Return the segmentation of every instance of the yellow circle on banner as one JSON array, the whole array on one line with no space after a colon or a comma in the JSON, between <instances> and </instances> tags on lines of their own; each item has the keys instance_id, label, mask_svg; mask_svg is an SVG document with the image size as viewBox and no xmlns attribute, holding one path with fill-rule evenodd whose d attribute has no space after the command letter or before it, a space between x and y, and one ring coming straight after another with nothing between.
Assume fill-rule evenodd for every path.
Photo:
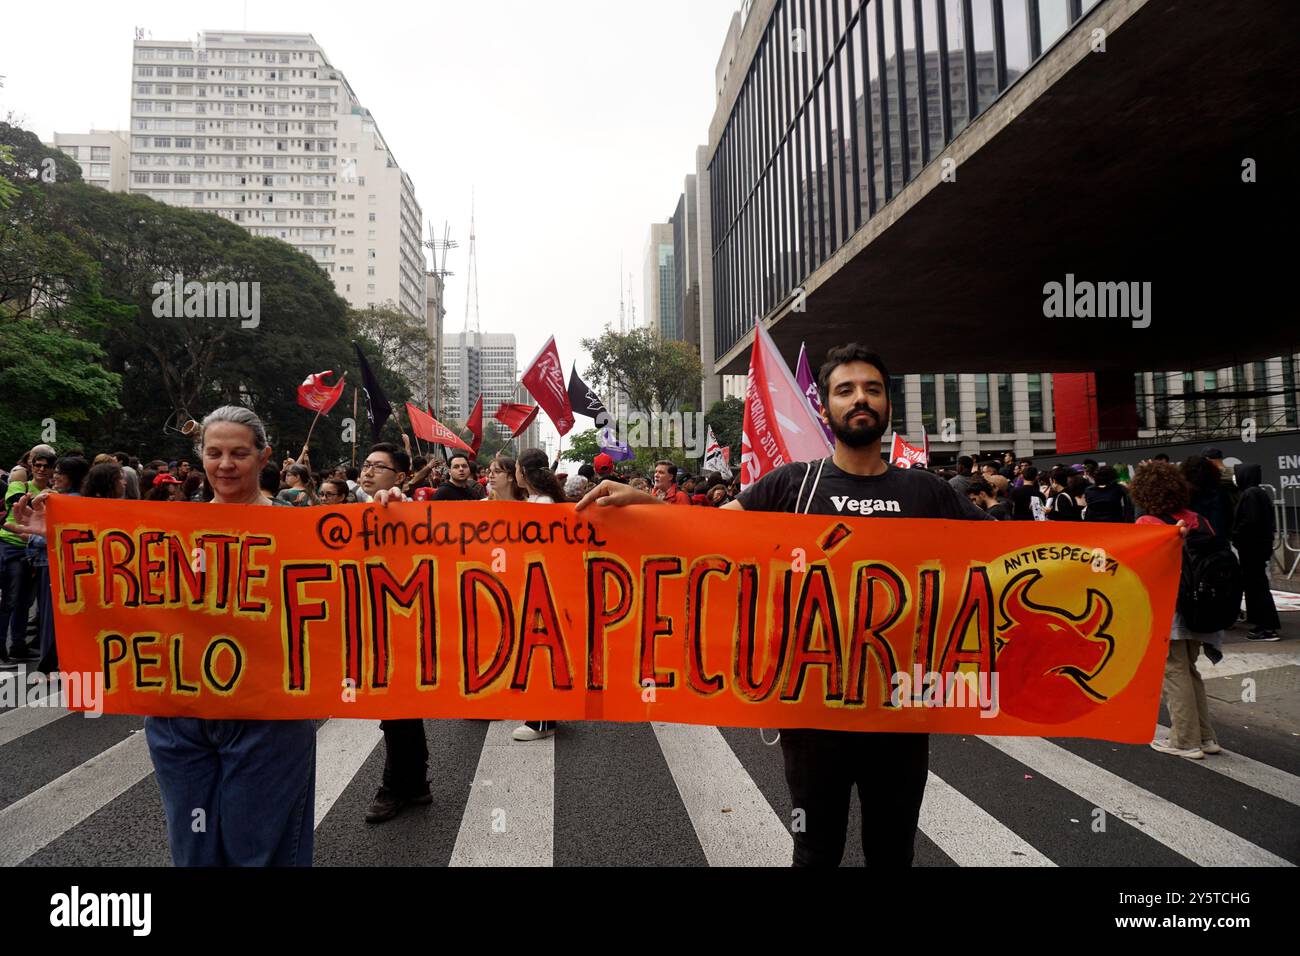
<instances>
[{"instance_id":1,"label":"yellow circle on banner","mask_svg":"<svg viewBox=\"0 0 1300 956\"><path fill-rule=\"evenodd\" d=\"M987 564L994 600L995 660L1001 708L1012 716L1055 724L1080 717L1124 689L1135 675L1152 638L1152 610L1146 587L1133 570L1104 552L1079 546L1058 545L1037 547L1005 554Z\"/></svg>"}]
</instances>

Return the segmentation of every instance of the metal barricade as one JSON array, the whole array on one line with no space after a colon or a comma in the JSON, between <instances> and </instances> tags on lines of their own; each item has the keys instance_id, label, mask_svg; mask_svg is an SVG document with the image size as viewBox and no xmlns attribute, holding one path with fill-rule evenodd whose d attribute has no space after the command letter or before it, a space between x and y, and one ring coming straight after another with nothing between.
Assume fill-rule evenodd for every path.
<instances>
[{"instance_id":1,"label":"metal barricade","mask_svg":"<svg viewBox=\"0 0 1300 956\"><path fill-rule=\"evenodd\" d=\"M1295 554L1285 575L1288 579L1292 578L1300 564L1300 487L1292 486L1284 489L1281 495L1277 495L1277 490L1271 485L1260 486L1269 489L1274 498L1277 532L1280 548L1275 547L1274 554L1280 568L1285 569L1289 556Z\"/></svg>"}]
</instances>

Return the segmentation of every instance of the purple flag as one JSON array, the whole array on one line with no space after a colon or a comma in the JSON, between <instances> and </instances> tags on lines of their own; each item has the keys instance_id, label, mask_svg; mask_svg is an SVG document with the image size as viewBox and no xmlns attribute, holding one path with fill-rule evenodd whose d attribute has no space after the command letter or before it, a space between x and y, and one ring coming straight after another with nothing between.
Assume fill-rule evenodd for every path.
<instances>
[{"instance_id":1,"label":"purple flag","mask_svg":"<svg viewBox=\"0 0 1300 956\"><path fill-rule=\"evenodd\" d=\"M618 441L614 428L607 427L599 431L598 444L602 451L609 455L611 459L617 462L631 460L635 455L628 444Z\"/></svg>"},{"instance_id":2,"label":"purple flag","mask_svg":"<svg viewBox=\"0 0 1300 956\"><path fill-rule=\"evenodd\" d=\"M802 342L798 360L796 378L815 416L821 424L827 440L833 445L835 440L833 433L828 425L823 422L821 417L823 409L817 384L811 371L806 352L806 347Z\"/></svg>"}]
</instances>

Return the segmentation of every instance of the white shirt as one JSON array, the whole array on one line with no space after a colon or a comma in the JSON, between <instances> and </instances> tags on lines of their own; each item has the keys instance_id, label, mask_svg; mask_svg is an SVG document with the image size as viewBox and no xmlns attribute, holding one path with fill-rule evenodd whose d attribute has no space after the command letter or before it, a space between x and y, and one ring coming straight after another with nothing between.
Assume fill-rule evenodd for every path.
<instances>
[{"instance_id":1,"label":"white shirt","mask_svg":"<svg viewBox=\"0 0 1300 956\"><path fill-rule=\"evenodd\" d=\"M555 503L553 498L547 495L535 495L528 495L527 501L530 503Z\"/></svg>"}]
</instances>

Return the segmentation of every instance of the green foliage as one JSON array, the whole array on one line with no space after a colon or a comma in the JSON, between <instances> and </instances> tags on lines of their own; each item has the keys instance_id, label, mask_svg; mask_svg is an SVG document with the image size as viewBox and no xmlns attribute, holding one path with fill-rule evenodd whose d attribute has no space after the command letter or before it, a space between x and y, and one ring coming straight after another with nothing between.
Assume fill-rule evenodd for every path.
<instances>
[{"instance_id":1,"label":"green foliage","mask_svg":"<svg viewBox=\"0 0 1300 956\"><path fill-rule=\"evenodd\" d=\"M566 436L566 446L560 455L563 459L580 463L591 463L595 456L600 453L599 434L597 430L593 428L582 432L572 433Z\"/></svg>"},{"instance_id":2,"label":"green foliage","mask_svg":"<svg viewBox=\"0 0 1300 956\"><path fill-rule=\"evenodd\" d=\"M608 331L596 339L582 339L581 344L593 359L587 370L587 381L606 385L626 393L632 408L651 413L679 410L698 394L703 371L698 354L688 343L663 339L650 329L635 329L627 333Z\"/></svg>"},{"instance_id":3,"label":"green foliage","mask_svg":"<svg viewBox=\"0 0 1300 956\"><path fill-rule=\"evenodd\" d=\"M51 442L58 451L75 446L87 447L86 443L97 437L86 425L94 417L115 408L122 378L101 368L103 353L98 346L77 338L54 325L13 317L0 319L0 455L9 464L50 434L46 425L52 425L54 436Z\"/></svg>"},{"instance_id":4,"label":"green foliage","mask_svg":"<svg viewBox=\"0 0 1300 956\"><path fill-rule=\"evenodd\" d=\"M742 437L744 409L744 403L740 398L728 397L714 403L706 414L705 419L706 425L711 427L719 446L730 448L732 465L739 460Z\"/></svg>"},{"instance_id":5,"label":"green foliage","mask_svg":"<svg viewBox=\"0 0 1300 956\"><path fill-rule=\"evenodd\" d=\"M82 184L76 161L43 147L31 133L0 123L0 146L5 146L0 172L10 204L0 222L0 322L5 322L5 375L18 375L16 358L24 358L21 387L6 387L2 453L30 447L33 425L52 415L63 438L66 418L95 450L123 450L144 456L173 456L192 451L189 440L163 427L226 403L247 404L264 419L276 448L297 455L315 414L296 404L296 389L309 372L348 372L349 389L329 416L322 416L312 435L313 464L350 460L352 448L342 441L342 420L352 415L352 387L360 383L352 341L359 341L393 404L398 408L423 385L389 368L391 355L406 356L410 350L384 331L388 326L423 335L423 324L385 315L367 320L349 311L327 274L312 260L279 240L253 236L238 225L207 213L167 206L141 196L111 193ZM259 312L255 325L239 317L155 314L155 305L179 275L184 282L257 283ZM21 323L24 334L38 327L43 333L39 349L30 350L30 334L9 335L8 323ZM32 175L51 156L59 173L52 184ZM357 444L364 450L371 439L362 408L358 408ZM397 422L392 420L381 437L400 441Z\"/></svg>"},{"instance_id":6,"label":"green foliage","mask_svg":"<svg viewBox=\"0 0 1300 956\"><path fill-rule=\"evenodd\" d=\"M45 146L35 134L0 120L0 147L7 147L4 157L0 157L0 177L14 184L41 182L44 170L52 169L53 181L61 183L83 182L80 164L62 151ZM53 159L53 164L46 163L46 159Z\"/></svg>"},{"instance_id":7,"label":"green foliage","mask_svg":"<svg viewBox=\"0 0 1300 956\"><path fill-rule=\"evenodd\" d=\"M7 144L0 144L0 209L7 209L20 193L20 189L9 178L16 163L12 146Z\"/></svg>"}]
</instances>

